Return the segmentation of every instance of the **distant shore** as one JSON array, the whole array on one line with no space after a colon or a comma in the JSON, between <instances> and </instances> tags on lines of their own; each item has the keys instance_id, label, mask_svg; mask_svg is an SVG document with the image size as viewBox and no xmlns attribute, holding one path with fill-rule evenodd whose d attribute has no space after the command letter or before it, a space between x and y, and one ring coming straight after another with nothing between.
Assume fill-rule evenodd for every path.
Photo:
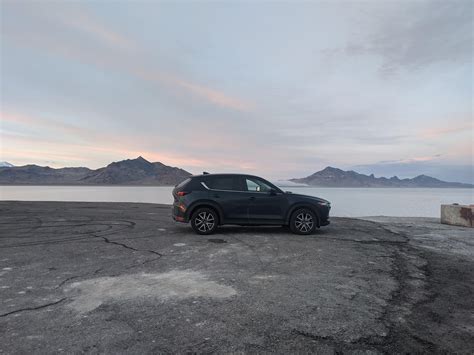
<instances>
[{"instance_id":1,"label":"distant shore","mask_svg":"<svg viewBox=\"0 0 474 355\"><path fill-rule=\"evenodd\" d=\"M474 189L474 185L472 186L451 186L447 187L443 186L427 187L408 186L404 187L400 186L335 186L297 185L280 185L277 183L274 184L282 189L292 188L322 188L329 189L327 188L342 189L346 188L357 189ZM20 183L15 183L11 184L0 184L0 187L9 186L15 186L19 187L26 186L54 186L77 187L173 187L177 185L133 184L42 184Z\"/></svg>"}]
</instances>

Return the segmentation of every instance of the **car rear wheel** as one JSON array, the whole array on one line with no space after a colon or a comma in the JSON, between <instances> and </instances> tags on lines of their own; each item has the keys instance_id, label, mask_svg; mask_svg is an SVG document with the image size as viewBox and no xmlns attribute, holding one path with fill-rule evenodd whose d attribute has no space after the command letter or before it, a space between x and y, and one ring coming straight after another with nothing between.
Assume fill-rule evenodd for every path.
<instances>
[{"instance_id":1,"label":"car rear wheel","mask_svg":"<svg viewBox=\"0 0 474 355\"><path fill-rule=\"evenodd\" d=\"M218 217L216 213L213 209L207 208L200 208L195 212L193 214L191 220L191 225L194 231L198 234L204 235L208 235L214 233L217 228L218 222Z\"/></svg>"},{"instance_id":2,"label":"car rear wheel","mask_svg":"<svg viewBox=\"0 0 474 355\"><path fill-rule=\"evenodd\" d=\"M290 221L290 228L293 233L303 235L307 235L313 233L316 228L317 224L317 218L314 213L314 212L307 208L302 208L295 211L292 215Z\"/></svg>"}]
</instances>

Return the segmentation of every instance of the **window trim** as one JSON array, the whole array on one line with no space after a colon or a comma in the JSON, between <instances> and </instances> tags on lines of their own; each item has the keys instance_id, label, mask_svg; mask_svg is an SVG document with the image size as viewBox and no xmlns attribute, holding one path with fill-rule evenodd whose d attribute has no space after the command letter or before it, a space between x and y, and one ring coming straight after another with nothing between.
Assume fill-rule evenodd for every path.
<instances>
[{"instance_id":1,"label":"window trim","mask_svg":"<svg viewBox=\"0 0 474 355\"><path fill-rule=\"evenodd\" d=\"M215 189L208 187L204 181L200 181L201 185L206 189L210 191L215 191L244 193L248 193L255 194L255 193L260 194L270 194L271 192L272 191L264 192L251 191L233 190ZM275 189L277 193L283 193L283 191L274 185L267 181L261 178L255 176L251 176L243 175L242 176L238 176L238 178L243 178L244 180L248 178L257 178L261 180L267 184L272 188L270 189Z\"/></svg>"},{"instance_id":2,"label":"window trim","mask_svg":"<svg viewBox=\"0 0 474 355\"><path fill-rule=\"evenodd\" d=\"M245 192L251 192L249 191L233 190L218 189L214 189L207 186L204 181L201 181L202 186L204 186L207 190L211 191L215 191L230 192L240 192L238 193Z\"/></svg>"}]
</instances>

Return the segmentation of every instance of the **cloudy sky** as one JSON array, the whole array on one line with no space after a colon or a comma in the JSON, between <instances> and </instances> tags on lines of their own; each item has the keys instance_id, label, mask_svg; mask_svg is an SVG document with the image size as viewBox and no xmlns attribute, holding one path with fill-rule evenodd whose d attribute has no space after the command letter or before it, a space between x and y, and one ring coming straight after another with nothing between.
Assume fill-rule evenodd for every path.
<instances>
[{"instance_id":1,"label":"cloudy sky","mask_svg":"<svg viewBox=\"0 0 474 355\"><path fill-rule=\"evenodd\" d=\"M146 159L184 168L194 173L203 171L244 171L275 178L306 176L328 165L386 174L406 175L429 172L444 179L457 170L456 180L472 180L473 154L473 1L380 1L236 2L92 1L80 2L1 0L1 159L19 165L31 163L56 167L69 166L101 167L111 162L141 155Z\"/></svg>"}]
</instances>

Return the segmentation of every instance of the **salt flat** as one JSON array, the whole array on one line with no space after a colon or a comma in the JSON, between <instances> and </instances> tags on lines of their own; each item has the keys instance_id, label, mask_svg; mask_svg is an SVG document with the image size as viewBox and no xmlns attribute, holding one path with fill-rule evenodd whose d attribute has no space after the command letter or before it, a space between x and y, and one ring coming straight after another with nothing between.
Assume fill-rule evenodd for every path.
<instances>
[{"instance_id":1,"label":"salt flat","mask_svg":"<svg viewBox=\"0 0 474 355\"><path fill-rule=\"evenodd\" d=\"M279 227L224 227L214 236L196 236L188 226L172 222L168 205L120 203L27 202L1 201L0 206L0 336L0 353L39 353L84 352L89 353L280 352L314 352L323 353L346 352L448 352L469 353L474 347L474 238L472 229L440 225L437 219L376 217L365 219L334 218L331 225L310 236L296 236Z\"/></svg>"}]
</instances>

